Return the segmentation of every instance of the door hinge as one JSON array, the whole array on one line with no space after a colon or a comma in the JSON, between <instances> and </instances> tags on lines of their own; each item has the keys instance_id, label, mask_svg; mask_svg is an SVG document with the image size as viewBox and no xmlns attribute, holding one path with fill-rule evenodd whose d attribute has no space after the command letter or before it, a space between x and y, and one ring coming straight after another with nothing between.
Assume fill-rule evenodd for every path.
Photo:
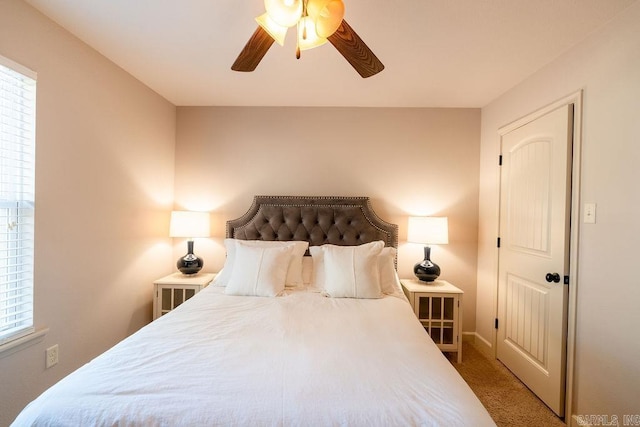
<instances>
[{"instance_id":1,"label":"door hinge","mask_svg":"<svg viewBox=\"0 0 640 427\"><path fill-rule=\"evenodd\" d=\"M498 330L498 318L495 318L494 326L496 330L497 328Z\"/></svg>"},{"instance_id":2,"label":"door hinge","mask_svg":"<svg viewBox=\"0 0 640 427\"><path fill-rule=\"evenodd\" d=\"M569 283L570 277L567 275L565 275L564 278L564 283L565 285L569 285Z\"/></svg>"},{"instance_id":3,"label":"door hinge","mask_svg":"<svg viewBox=\"0 0 640 427\"><path fill-rule=\"evenodd\" d=\"M499 155L499 166L502 166L503 162L503 156L501 155Z\"/></svg>"},{"instance_id":4,"label":"door hinge","mask_svg":"<svg viewBox=\"0 0 640 427\"><path fill-rule=\"evenodd\" d=\"M501 239L499 236L497 239L497 248L500 248L501 246Z\"/></svg>"}]
</instances>

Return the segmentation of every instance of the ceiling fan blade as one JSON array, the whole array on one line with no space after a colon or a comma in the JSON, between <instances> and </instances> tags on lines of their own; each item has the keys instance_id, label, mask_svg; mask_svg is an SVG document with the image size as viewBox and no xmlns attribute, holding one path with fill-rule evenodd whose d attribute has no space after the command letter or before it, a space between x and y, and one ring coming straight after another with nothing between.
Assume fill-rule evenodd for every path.
<instances>
[{"instance_id":1,"label":"ceiling fan blade","mask_svg":"<svg viewBox=\"0 0 640 427\"><path fill-rule=\"evenodd\" d=\"M335 33L327 38L340 53L355 69L364 79L380 72L385 68L382 63L348 24L344 19Z\"/></svg>"},{"instance_id":2,"label":"ceiling fan blade","mask_svg":"<svg viewBox=\"0 0 640 427\"><path fill-rule=\"evenodd\" d=\"M254 71L275 40L261 27L259 25L256 30L240 53L231 67L231 69L235 71L248 72Z\"/></svg>"}]
</instances>

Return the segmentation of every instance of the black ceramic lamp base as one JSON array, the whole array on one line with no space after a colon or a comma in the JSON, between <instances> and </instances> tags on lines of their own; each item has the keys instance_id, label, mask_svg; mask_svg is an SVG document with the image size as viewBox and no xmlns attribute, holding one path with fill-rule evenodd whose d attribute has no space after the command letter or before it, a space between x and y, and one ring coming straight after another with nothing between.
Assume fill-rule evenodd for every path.
<instances>
[{"instance_id":1,"label":"black ceramic lamp base","mask_svg":"<svg viewBox=\"0 0 640 427\"><path fill-rule=\"evenodd\" d=\"M190 275L198 273L202 269L203 265L203 259L193 254L193 241L188 241L188 253L184 256L178 259L176 266L180 272L186 275Z\"/></svg>"},{"instance_id":2,"label":"black ceramic lamp base","mask_svg":"<svg viewBox=\"0 0 640 427\"><path fill-rule=\"evenodd\" d=\"M439 277L441 271L439 266L434 263L430 260L430 247L426 246L424 247L425 254L425 259L414 266L414 273L419 280L427 282L431 282L435 280Z\"/></svg>"}]
</instances>

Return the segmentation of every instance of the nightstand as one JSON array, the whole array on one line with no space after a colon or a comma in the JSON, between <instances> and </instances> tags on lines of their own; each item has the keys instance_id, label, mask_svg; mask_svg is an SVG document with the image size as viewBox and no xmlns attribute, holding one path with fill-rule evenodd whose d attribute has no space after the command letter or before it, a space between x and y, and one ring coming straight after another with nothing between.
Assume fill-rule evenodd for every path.
<instances>
[{"instance_id":1,"label":"nightstand","mask_svg":"<svg viewBox=\"0 0 640 427\"><path fill-rule=\"evenodd\" d=\"M403 290L419 320L436 344L442 351L451 352L457 352L457 363L462 362L462 344L461 340L463 307L462 303L463 291L446 281L442 280L436 280L432 282L422 282L416 279L401 279Z\"/></svg>"},{"instance_id":2,"label":"nightstand","mask_svg":"<svg viewBox=\"0 0 640 427\"><path fill-rule=\"evenodd\" d=\"M153 319L154 320L172 310L204 288L213 280L216 274L208 273L201 273L193 275L185 275L178 272L159 279L154 282Z\"/></svg>"}]
</instances>

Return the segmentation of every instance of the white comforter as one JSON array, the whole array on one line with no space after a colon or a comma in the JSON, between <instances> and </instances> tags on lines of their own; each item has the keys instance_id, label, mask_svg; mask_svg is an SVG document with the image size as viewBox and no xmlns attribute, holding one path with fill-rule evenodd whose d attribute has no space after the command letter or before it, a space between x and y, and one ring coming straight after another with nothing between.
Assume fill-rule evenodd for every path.
<instances>
[{"instance_id":1,"label":"white comforter","mask_svg":"<svg viewBox=\"0 0 640 427\"><path fill-rule=\"evenodd\" d=\"M273 298L228 296L219 288L210 286L177 309L147 326L56 384L25 408L13 425L82 426L336 426L481 426L494 424L483 406L424 331L404 299L389 296L376 300L326 298L315 292L294 291L285 296Z\"/></svg>"}]
</instances>

